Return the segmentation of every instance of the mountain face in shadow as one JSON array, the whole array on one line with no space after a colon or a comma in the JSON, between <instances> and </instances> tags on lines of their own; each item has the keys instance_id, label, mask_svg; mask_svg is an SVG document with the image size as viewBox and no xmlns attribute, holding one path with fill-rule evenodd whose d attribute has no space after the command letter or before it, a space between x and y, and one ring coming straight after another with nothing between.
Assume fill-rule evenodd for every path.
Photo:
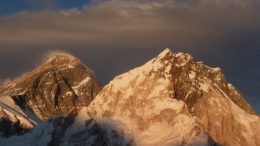
<instances>
[{"instance_id":1,"label":"mountain face in shadow","mask_svg":"<svg viewBox=\"0 0 260 146\"><path fill-rule=\"evenodd\" d=\"M75 72L75 77L66 76L66 71L58 74L57 70L62 71L62 67L56 70L56 76L52 74L55 92L50 92L52 96L46 96L37 90L34 94L24 94L17 99L17 95L10 94L17 90L9 84L4 85L0 91L10 96L3 96L5 103L15 109L21 109L22 106L15 107L9 102L20 103L24 103L25 107L29 107L27 111L31 111L39 120L50 119L40 124L25 134L8 138L2 138L0 142L0 146L19 145L20 140L27 146L111 146L213 146L256 146L260 145L260 119L255 113L239 92L231 84L226 81L224 76L219 68L212 68L194 60L189 54L179 53L173 53L170 49L166 49L156 57L146 63L142 66L138 67L116 77L99 92L100 88L97 82L93 84L84 84L83 88L90 92L80 92L75 89L75 81L79 86L83 82L85 83L86 77L81 77L80 73ZM53 112L49 112L49 108L41 108L51 114L41 117L31 105L35 98L41 100L46 98L42 107L46 107L50 101ZM27 77L27 79L34 79L28 84L33 85L28 89L49 89L49 82L39 81L32 75ZM83 105L74 101L82 96ZM32 117L27 123L37 123ZM58 115L60 116L50 118L49 115ZM6 107L4 111L13 111ZM26 117L20 116L20 119L26 119ZM66 63L62 62L61 66ZM49 79L49 75L45 77ZM87 94L89 98L85 98Z\"/></svg>"},{"instance_id":2,"label":"mountain face in shadow","mask_svg":"<svg viewBox=\"0 0 260 146\"><path fill-rule=\"evenodd\" d=\"M12 81L6 83L0 86L0 110L1 112L0 117L9 120L11 125L19 122L20 127L27 129L35 126L53 116L66 116L74 109L79 110L90 103L102 88L101 86L89 69L82 64L78 59L68 54L58 53L49 57L47 61L34 70Z\"/></svg>"}]
</instances>

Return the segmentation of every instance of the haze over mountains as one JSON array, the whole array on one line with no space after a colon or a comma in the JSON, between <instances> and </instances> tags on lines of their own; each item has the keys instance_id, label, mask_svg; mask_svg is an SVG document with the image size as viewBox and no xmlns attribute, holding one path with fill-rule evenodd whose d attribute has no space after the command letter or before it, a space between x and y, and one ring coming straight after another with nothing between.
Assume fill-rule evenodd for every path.
<instances>
[{"instance_id":1,"label":"haze over mountains","mask_svg":"<svg viewBox=\"0 0 260 146\"><path fill-rule=\"evenodd\" d=\"M188 145L205 146L214 146L218 145L229 146L260 146L260 119L236 88L225 80L220 68L212 68L194 60L191 55L182 53L173 53L169 48L143 65L116 77L102 88L98 81L88 68L81 64L79 60L69 54L56 54L50 57L48 61L44 63L34 70L14 80L0 86L0 114L1 118L0 125L0 145L6 146L23 144L29 146L76 146L80 145L93 146L107 146L112 145L117 146L130 145L145 146L184 146Z\"/></svg>"}]
</instances>

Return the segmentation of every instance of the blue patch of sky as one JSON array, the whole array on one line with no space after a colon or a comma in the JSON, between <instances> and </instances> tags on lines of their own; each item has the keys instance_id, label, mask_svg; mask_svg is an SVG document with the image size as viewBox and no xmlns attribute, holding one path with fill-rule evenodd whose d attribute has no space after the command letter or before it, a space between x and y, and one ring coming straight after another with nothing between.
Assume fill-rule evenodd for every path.
<instances>
[{"instance_id":1,"label":"blue patch of sky","mask_svg":"<svg viewBox=\"0 0 260 146\"><path fill-rule=\"evenodd\" d=\"M60 8L64 9L68 9L77 7L80 8L85 5L89 3L91 1L89 0L58 0L58 4Z\"/></svg>"},{"instance_id":2,"label":"blue patch of sky","mask_svg":"<svg viewBox=\"0 0 260 146\"><path fill-rule=\"evenodd\" d=\"M0 0L0 15L6 15L20 12L24 11L28 11L35 10L39 9L39 7L35 7L35 3L38 1L34 2L36 1L33 2L29 0ZM91 1L89 0L57 0L55 4L55 8L58 9L67 9L76 8L80 8L85 5L89 3ZM44 8L43 6L42 8Z\"/></svg>"}]
</instances>

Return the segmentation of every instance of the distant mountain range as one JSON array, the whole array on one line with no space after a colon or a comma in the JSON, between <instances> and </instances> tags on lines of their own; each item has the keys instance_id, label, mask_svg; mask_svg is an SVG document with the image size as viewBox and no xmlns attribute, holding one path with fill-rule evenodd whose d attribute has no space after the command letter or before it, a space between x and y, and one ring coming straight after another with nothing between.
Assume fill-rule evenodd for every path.
<instances>
[{"instance_id":1,"label":"distant mountain range","mask_svg":"<svg viewBox=\"0 0 260 146\"><path fill-rule=\"evenodd\" d=\"M260 119L236 88L226 81L224 76L219 68L212 68L194 60L191 55L183 53L173 53L170 49L166 49L157 56L143 65L116 77L105 86L101 86L91 71L76 58L68 54L58 53L53 55L44 63L34 70L12 81L7 82L0 86L0 146L122 146L246 146L260 146Z\"/></svg>"}]
</instances>

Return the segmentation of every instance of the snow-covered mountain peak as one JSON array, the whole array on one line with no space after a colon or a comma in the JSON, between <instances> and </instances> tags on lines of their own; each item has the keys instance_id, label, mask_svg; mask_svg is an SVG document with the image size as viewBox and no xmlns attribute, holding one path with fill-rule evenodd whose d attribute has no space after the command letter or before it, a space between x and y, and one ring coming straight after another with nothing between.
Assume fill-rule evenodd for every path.
<instances>
[{"instance_id":1,"label":"snow-covered mountain peak","mask_svg":"<svg viewBox=\"0 0 260 146\"><path fill-rule=\"evenodd\" d=\"M134 69L128 72L118 76L107 85L103 89L89 106L88 111L91 116L99 122L102 123L107 120L113 123L117 123L115 129L121 129L130 141L131 139L138 145L144 146L159 145L180 145L184 142L193 144L196 139L204 139L200 142L205 146L208 141L209 136L202 131L199 120L195 117L192 117L188 107L185 101L176 99L173 70L175 58L182 58L182 56L177 56L168 49L159 54L159 55L142 66ZM188 138L189 133L195 134ZM159 129L164 133L159 133ZM185 59L187 55L183 54ZM204 138L199 137L201 136L204 135Z\"/></svg>"},{"instance_id":2,"label":"snow-covered mountain peak","mask_svg":"<svg viewBox=\"0 0 260 146\"><path fill-rule=\"evenodd\" d=\"M45 57L47 59L44 59L42 65L40 65L37 69L50 68L56 68L60 70L66 70L70 69L77 68L78 65L83 65L83 64L79 59L68 53L60 52L54 52ZM91 72L91 71L88 67L84 66L87 70Z\"/></svg>"},{"instance_id":3,"label":"snow-covered mountain peak","mask_svg":"<svg viewBox=\"0 0 260 146\"><path fill-rule=\"evenodd\" d=\"M170 48L167 48L163 50L156 58L161 59L167 57L168 55L172 55L173 54Z\"/></svg>"},{"instance_id":4,"label":"snow-covered mountain peak","mask_svg":"<svg viewBox=\"0 0 260 146\"><path fill-rule=\"evenodd\" d=\"M163 68L166 69L167 67L168 71L173 65L177 67L182 67L186 65L189 65L190 62L194 61L192 56L190 54L182 53L173 53L170 48L166 48L166 49L162 51L159 55L145 64L144 66L148 67L149 66L154 66L150 68L153 68L155 72L155 70L161 70L161 72Z\"/></svg>"},{"instance_id":5,"label":"snow-covered mountain peak","mask_svg":"<svg viewBox=\"0 0 260 146\"><path fill-rule=\"evenodd\" d=\"M2 111L9 114L4 114L0 115L0 119L6 117L12 122L18 122L25 117L33 120L27 120L30 122L37 123L33 125L32 124L28 125L27 123L27 127L31 127L38 124L43 121L55 115L66 116L74 109L77 111L83 107L88 105L101 90L101 86L89 69L84 66L79 60L66 54L56 54L52 55L51 59L45 62L34 70L19 77L14 80L4 84L0 88L0 100L7 101L4 97L8 97L8 101L14 101L9 103L14 103L12 104L8 104L4 102L0 104L0 113L2 109ZM23 115L18 117L16 113L25 113Z\"/></svg>"},{"instance_id":6,"label":"snow-covered mountain peak","mask_svg":"<svg viewBox=\"0 0 260 146\"><path fill-rule=\"evenodd\" d=\"M259 122L259 118L252 113L254 113L250 106L233 86L226 81L219 68L211 68L194 60L191 55L182 53L172 53L168 48L160 54L143 65L118 76L107 85L103 89L89 106L88 111L91 116L99 122L108 121L116 124L117 129L121 129L128 138L133 140L138 145L181 145L181 143L194 143L196 139L200 139L201 145L205 144L211 137L218 143L230 146L234 143L237 145L258 145L259 139L255 138L260 127L255 125ZM229 132L237 128L231 127L230 123L236 123L242 127L246 127L252 132L244 131L247 135L238 134L236 131ZM244 143L235 142L242 137L248 139L254 139L254 142L247 141ZM188 139L188 135L194 132L195 137ZM204 138L199 137L198 135L204 135ZM219 135L219 133L227 133L224 135ZM246 118L248 123L244 125ZM164 133L158 133L161 129ZM211 136L205 136L207 132ZM230 116L235 117L230 119Z\"/></svg>"},{"instance_id":7,"label":"snow-covered mountain peak","mask_svg":"<svg viewBox=\"0 0 260 146\"><path fill-rule=\"evenodd\" d=\"M180 52L178 53L174 53L170 50L172 49L167 48L161 52L158 56L153 59L154 60L164 62L166 60L171 61L173 63L172 61L174 61L174 64L177 66L183 66L187 64L189 62L193 60L193 57L189 54Z\"/></svg>"},{"instance_id":8,"label":"snow-covered mountain peak","mask_svg":"<svg viewBox=\"0 0 260 146\"><path fill-rule=\"evenodd\" d=\"M54 51L56 52L52 52L49 54L48 55L46 58L47 61L45 62L51 62L55 60L79 60L77 58L72 55L68 53L64 52Z\"/></svg>"}]
</instances>

